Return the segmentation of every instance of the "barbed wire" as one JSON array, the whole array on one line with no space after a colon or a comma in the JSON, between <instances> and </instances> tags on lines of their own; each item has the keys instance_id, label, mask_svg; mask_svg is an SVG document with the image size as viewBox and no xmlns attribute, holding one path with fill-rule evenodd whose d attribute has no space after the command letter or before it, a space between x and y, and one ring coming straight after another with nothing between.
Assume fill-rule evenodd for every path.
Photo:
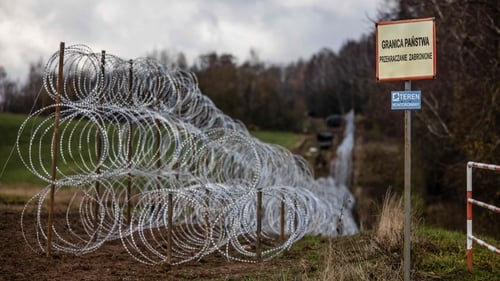
<instances>
[{"instance_id":1,"label":"barbed wire","mask_svg":"<svg viewBox=\"0 0 500 281\"><path fill-rule=\"evenodd\" d=\"M45 66L44 89L54 102L29 116L19 128L16 147L23 164L47 185L25 205L21 218L22 233L27 243L35 252L45 252L47 241L46 207L51 184L55 186L56 197L65 193L71 194L51 228L54 234L53 249L60 252L81 255L95 251L108 241L121 240L124 250L139 262L152 265L170 260L170 264L181 264L217 252L229 260L255 263L257 255L256 240L262 239L262 259L272 259L307 234L338 235L356 233L358 228L349 214L355 200L345 186L336 184L332 179L315 180L306 160L279 146L263 143L252 137L242 123L224 114L199 90L195 74L186 71L168 68L151 59L124 60L112 55L95 53L83 44L65 48L63 71L63 92L57 92L57 70L59 66L59 53L54 53ZM257 238L257 195L260 191L263 199L262 238ZM51 146L57 107L59 107L59 143L57 151ZM281 205L285 211L284 240L279 239ZM56 180L51 177L51 158L58 153ZM28 149L22 149L25 135L29 135Z\"/></svg>"}]
</instances>

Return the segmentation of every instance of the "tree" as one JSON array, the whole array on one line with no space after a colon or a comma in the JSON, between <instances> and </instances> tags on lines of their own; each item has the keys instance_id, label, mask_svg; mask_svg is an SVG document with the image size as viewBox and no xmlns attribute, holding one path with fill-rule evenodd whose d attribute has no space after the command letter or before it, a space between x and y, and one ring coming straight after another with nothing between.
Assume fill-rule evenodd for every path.
<instances>
[{"instance_id":1,"label":"tree","mask_svg":"<svg viewBox=\"0 0 500 281\"><path fill-rule=\"evenodd\" d=\"M9 79L6 72L4 67L0 65L0 112L11 112L14 103L14 99L18 94L19 90L18 83L15 82Z\"/></svg>"},{"instance_id":2,"label":"tree","mask_svg":"<svg viewBox=\"0 0 500 281\"><path fill-rule=\"evenodd\" d=\"M149 58L155 59L156 60L161 64L169 68L173 68L188 69L188 65L186 57L184 53L182 52L177 52L170 50L164 49L160 50L156 49L145 55Z\"/></svg>"},{"instance_id":3,"label":"tree","mask_svg":"<svg viewBox=\"0 0 500 281\"><path fill-rule=\"evenodd\" d=\"M229 54L216 55L218 54L214 52L199 56L198 68L196 74L198 77L199 86L202 92L210 98L211 98L215 105L219 108L226 114L233 118L240 119L244 116L241 115L241 97L238 93L237 67L235 63L235 57Z\"/></svg>"},{"instance_id":4,"label":"tree","mask_svg":"<svg viewBox=\"0 0 500 281\"><path fill-rule=\"evenodd\" d=\"M497 164L500 157L500 101L500 86L498 82L500 57L500 17L500 1L444 1L392 0L386 2L392 9L383 14L383 20L415 18L435 17L437 37L437 79L423 82L415 82L414 87L422 90L423 100L422 110L416 111L415 134L419 136L415 143L417 157L427 164L422 167L429 197L434 197L451 207L452 202L456 202L456 210L462 210L465 197L465 167L468 160ZM499 202L500 194L493 189L482 187L492 185L493 177L478 178L476 191L490 202ZM499 225L484 223L492 228L479 230L498 234L500 229Z\"/></svg>"},{"instance_id":5,"label":"tree","mask_svg":"<svg viewBox=\"0 0 500 281\"><path fill-rule=\"evenodd\" d=\"M20 106L22 113L27 113L38 110L42 107L42 102L43 84L44 68L43 63L41 59L34 63L30 63L28 75L25 83L21 89L21 96L23 101L24 99L24 104Z\"/></svg>"}]
</instances>

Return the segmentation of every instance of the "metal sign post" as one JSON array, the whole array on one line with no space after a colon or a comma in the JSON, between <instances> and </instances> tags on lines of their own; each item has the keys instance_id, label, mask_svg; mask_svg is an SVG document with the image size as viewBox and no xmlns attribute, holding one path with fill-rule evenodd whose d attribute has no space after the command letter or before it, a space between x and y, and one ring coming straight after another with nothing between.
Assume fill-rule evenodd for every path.
<instances>
[{"instance_id":1,"label":"metal sign post","mask_svg":"<svg viewBox=\"0 0 500 281\"><path fill-rule=\"evenodd\" d=\"M404 148L405 146L404 155L405 160L404 165L404 199L405 213L404 236L404 280L406 281L410 280L410 269L411 261L410 263L411 245L411 110L405 110L405 125ZM405 91L411 91L411 81L405 81Z\"/></svg>"},{"instance_id":2,"label":"metal sign post","mask_svg":"<svg viewBox=\"0 0 500 281\"><path fill-rule=\"evenodd\" d=\"M411 110L421 108L421 91L411 91L411 80L434 79L436 75L436 49L435 26L434 18L417 19L381 22L376 24L376 78L379 82L405 80L405 91L392 91L391 96L391 110L405 110L404 161L404 197L405 213L403 258L404 256L404 280L409 281L411 277L411 264L410 260L411 254Z\"/></svg>"}]
</instances>

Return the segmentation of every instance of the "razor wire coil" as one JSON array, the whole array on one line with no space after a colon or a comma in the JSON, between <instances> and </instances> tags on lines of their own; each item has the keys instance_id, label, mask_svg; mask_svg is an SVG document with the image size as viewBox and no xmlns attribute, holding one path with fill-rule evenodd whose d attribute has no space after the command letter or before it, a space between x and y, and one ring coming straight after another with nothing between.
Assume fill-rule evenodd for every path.
<instances>
[{"instance_id":1,"label":"razor wire coil","mask_svg":"<svg viewBox=\"0 0 500 281\"><path fill-rule=\"evenodd\" d=\"M251 136L242 123L224 114L199 90L195 74L182 70L168 68L151 59L126 60L104 53L95 53L85 45L65 47L63 71L63 92L57 92L57 71L59 67L59 53L55 53L46 64L43 86L52 103L30 115L19 129L16 145L19 156L29 171L48 184L24 206L21 219L22 232L27 243L35 252L45 252L47 224L44 220L50 185L54 184L56 193L72 193L61 211L64 215L51 226L54 233L53 249L60 252L81 255L98 250L104 243L119 239L126 252L139 262L152 265L165 262L170 254L173 264L182 264L216 252L231 260L246 262L256 262L256 193L263 193L262 236L265 244L261 254L264 260L274 258L307 234L339 235L334 218L351 209L340 197L348 191L314 179L306 160L278 146L262 143ZM278 240L280 205L284 204L286 222L284 231L288 237L283 241ZM55 126L56 106L60 111L58 151L51 144ZM57 178L52 182L50 168L51 158L58 154ZM171 254L167 252L168 234L172 240ZM357 231L354 223L349 233ZM172 217L172 229L167 228Z\"/></svg>"}]
</instances>

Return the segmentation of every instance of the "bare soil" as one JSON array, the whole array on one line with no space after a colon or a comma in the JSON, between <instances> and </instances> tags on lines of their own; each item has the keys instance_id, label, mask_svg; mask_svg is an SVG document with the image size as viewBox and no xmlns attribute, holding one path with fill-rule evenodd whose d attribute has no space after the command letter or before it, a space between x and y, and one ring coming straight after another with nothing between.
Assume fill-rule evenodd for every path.
<instances>
[{"instance_id":1,"label":"bare soil","mask_svg":"<svg viewBox=\"0 0 500 281\"><path fill-rule=\"evenodd\" d=\"M26 201L43 187L21 186L0 186L0 280L160 280L282 280L286 279L301 280L305 276L314 278L321 274L321 267L324 262L324 253L328 245L327 239L322 239L320 244L297 243L288 251L270 261L255 263L230 262L220 256L212 254L199 261L177 266L160 265L150 266L138 262L125 251L120 240L106 243L95 252L80 256L68 254L56 254L49 257L34 252L23 239L20 223L21 212ZM353 192L357 201L356 211L360 218L361 228L369 228L375 220L374 198L383 198L387 185L380 188L383 182L378 171L371 170L381 165L366 166L366 162L381 155L370 155L365 153L366 143L361 134L357 133L354 158ZM316 155L309 154L309 148L316 145L314 133L303 136L301 144L293 150L306 157L314 168L316 176L324 176L329 174L329 165L325 165ZM399 154L397 146L380 140L371 150L375 151L382 150L382 154L388 153L392 156ZM327 163L335 157L335 149L339 142L342 130L338 129L331 150L321 152L321 156ZM58 193L56 199L56 205L63 209L72 194ZM55 220L64 219L56 216Z\"/></svg>"},{"instance_id":2,"label":"bare soil","mask_svg":"<svg viewBox=\"0 0 500 281\"><path fill-rule=\"evenodd\" d=\"M257 280L277 280L282 276L295 276L318 270L307 263L304 251L314 251L318 249L295 247L281 256L272 260L259 263L249 263L231 262L218 255L212 254L199 261L176 266L161 265L153 266L142 264L131 257L124 249L120 240L108 242L96 251L92 253L80 256L76 256L69 254L54 254L50 257L34 252L27 244L22 235L20 223L21 213L25 202L19 199L5 200L5 196L0 198L0 281L23 280L243 280L251 278ZM20 195L21 199L36 193L40 188L24 186L0 186L0 194ZM55 208L62 207L64 202L68 197L59 193ZM54 220L65 220L61 212L56 212ZM318 245L319 250L322 245Z\"/></svg>"}]
</instances>

